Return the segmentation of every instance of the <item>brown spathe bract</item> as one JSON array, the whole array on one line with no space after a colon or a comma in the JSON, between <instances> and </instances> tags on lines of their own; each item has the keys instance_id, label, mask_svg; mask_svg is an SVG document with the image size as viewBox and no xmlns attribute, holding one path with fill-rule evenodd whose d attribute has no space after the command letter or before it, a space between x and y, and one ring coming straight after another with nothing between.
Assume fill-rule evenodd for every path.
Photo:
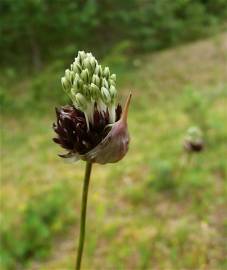
<instances>
[{"instance_id":1,"label":"brown spathe bract","mask_svg":"<svg viewBox=\"0 0 227 270\"><path fill-rule=\"evenodd\" d=\"M119 120L113 124L111 129L105 138L93 149L81 157L83 160L102 164L119 162L118 161L120 160L124 157L128 150L129 141L130 139L128 131L127 122L128 110L131 98L131 92L128 97L125 105L123 111Z\"/></svg>"}]
</instances>

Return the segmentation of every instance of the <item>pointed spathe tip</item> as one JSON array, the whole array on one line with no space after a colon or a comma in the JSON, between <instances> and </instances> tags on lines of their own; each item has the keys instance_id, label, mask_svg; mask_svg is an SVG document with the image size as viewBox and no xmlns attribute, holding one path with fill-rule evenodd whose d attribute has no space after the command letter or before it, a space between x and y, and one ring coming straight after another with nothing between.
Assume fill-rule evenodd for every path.
<instances>
[{"instance_id":1,"label":"pointed spathe tip","mask_svg":"<svg viewBox=\"0 0 227 270\"><path fill-rule=\"evenodd\" d=\"M127 98L123 111L121 116L121 120L126 124L127 122L128 111L132 95L132 93L130 92Z\"/></svg>"}]
</instances>

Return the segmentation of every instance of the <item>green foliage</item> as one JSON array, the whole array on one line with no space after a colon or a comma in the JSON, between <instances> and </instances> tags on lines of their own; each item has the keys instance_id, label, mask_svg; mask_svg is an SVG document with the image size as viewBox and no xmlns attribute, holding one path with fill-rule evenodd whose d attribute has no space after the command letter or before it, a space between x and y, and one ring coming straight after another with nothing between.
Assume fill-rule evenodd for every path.
<instances>
[{"instance_id":1,"label":"green foliage","mask_svg":"<svg viewBox=\"0 0 227 270\"><path fill-rule=\"evenodd\" d=\"M148 50L154 50L174 45L181 42L198 38L217 30L221 24L227 17L227 2L224 0L213 1L191 0L179 0L175 1L165 0L142 1L136 0L126 1L116 0L118 1L103 0L99 1L91 0L82 1L60 0L28 0L24 1L2 0L0 4L0 51L5 53L1 55L2 62L9 66L9 63L22 67L25 63L30 63L37 69L41 69L43 62L50 58L66 56L71 57L78 49L95 50L103 54L119 41L128 40L131 42L131 46L139 51Z\"/></svg>"},{"instance_id":2,"label":"green foliage","mask_svg":"<svg viewBox=\"0 0 227 270\"><path fill-rule=\"evenodd\" d=\"M208 127L207 119L208 111L210 103L206 95L205 95L197 90L190 87L187 87L185 91L183 102L184 106L184 109L186 113L190 119L193 125L199 126L205 132L207 131Z\"/></svg>"},{"instance_id":3,"label":"green foliage","mask_svg":"<svg viewBox=\"0 0 227 270\"><path fill-rule=\"evenodd\" d=\"M176 187L176 181L174 175L174 168L170 161L166 160L162 160L162 161L154 161L151 167L151 175L149 181L149 186L153 188L158 191L170 191Z\"/></svg>"},{"instance_id":4,"label":"green foliage","mask_svg":"<svg viewBox=\"0 0 227 270\"><path fill-rule=\"evenodd\" d=\"M6 96L6 91L2 89L4 88L0 88L0 105L1 109L6 108L7 108L10 103L7 94Z\"/></svg>"},{"instance_id":5,"label":"green foliage","mask_svg":"<svg viewBox=\"0 0 227 270\"><path fill-rule=\"evenodd\" d=\"M67 200L67 196L66 189L69 193L68 187L62 184L54 186L52 190L43 193L34 197L20 213L20 221L13 221L11 216L5 215L2 223L1 238L1 264L8 269L15 269L17 263L22 264L29 261L32 258L41 258L46 257L49 253L52 240L54 235L55 235L60 231L65 230L74 218L71 210L65 207Z\"/></svg>"}]
</instances>

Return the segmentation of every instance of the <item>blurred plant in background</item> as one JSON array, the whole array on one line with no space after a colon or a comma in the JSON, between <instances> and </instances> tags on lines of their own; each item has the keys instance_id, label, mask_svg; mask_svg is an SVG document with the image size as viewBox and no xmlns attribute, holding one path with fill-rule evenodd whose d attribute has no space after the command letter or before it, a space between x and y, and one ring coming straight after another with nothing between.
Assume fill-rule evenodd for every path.
<instances>
[{"instance_id":1,"label":"blurred plant in background","mask_svg":"<svg viewBox=\"0 0 227 270\"><path fill-rule=\"evenodd\" d=\"M189 152L190 153L196 152L200 152L204 149L204 145L203 134L199 127L193 126L195 127L190 127L187 131L187 135L185 136L184 143L185 150Z\"/></svg>"}]
</instances>

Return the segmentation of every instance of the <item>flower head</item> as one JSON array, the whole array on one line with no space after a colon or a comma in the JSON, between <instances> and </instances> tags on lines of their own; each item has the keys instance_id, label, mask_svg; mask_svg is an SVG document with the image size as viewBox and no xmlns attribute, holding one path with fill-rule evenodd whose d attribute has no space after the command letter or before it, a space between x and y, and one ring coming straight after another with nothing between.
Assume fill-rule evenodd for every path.
<instances>
[{"instance_id":1,"label":"flower head","mask_svg":"<svg viewBox=\"0 0 227 270\"><path fill-rule=\"evenodd\" d=\"M54 130L58 136L52 140L60 145L69 152L59 156L76 160L81 159L101 163L115 162L119 160L126 154L129 138L127 127L127 113L131 95L128 99L123 113L120 105L116 103L117 90L116 89L116 75L110 73L109 67L101 67L91 53L86 53L83 51L79 51L77 56L69 69L65 70L65 75L61 80L63 89L71 99L72 104L56 109L57 122L53 126Z\"/></svg>"},{"instance_id":2,"label":"flower head","mask_svg":"<svg viewBox=\"0 0 227 270\"><path fill-rule=\"evenodd\" d=\"M197 127L190 127L187 132L187 134L184 140L184 147L186 151L191 152L199 152L203 150L204 148L204 143L202 131Z\"/></svg>"},{"instance_id":3,"label":"flower head","mask_svg":"<svg viewBox=\"0 0 227 270\"><path fill-rule=\"evenodd\" d=\"M68 95L71 99L75 108L79 110L84 113L86 121L87 126L88 130L91 126L89 125L94 123L94 111L96 110L102 114L108 112L109 118L109 123L114 123L116 120L116 113L115 108L116 96L117 92L115 87L116 85L116 75L110 73L109 67L102 68L98 63L94 56L90 53L86 53L83 51L79 51L77 56L72 64L70 69L66 69L65 75L61 80L63 88Z\"/></svg>"}]
</instances>

